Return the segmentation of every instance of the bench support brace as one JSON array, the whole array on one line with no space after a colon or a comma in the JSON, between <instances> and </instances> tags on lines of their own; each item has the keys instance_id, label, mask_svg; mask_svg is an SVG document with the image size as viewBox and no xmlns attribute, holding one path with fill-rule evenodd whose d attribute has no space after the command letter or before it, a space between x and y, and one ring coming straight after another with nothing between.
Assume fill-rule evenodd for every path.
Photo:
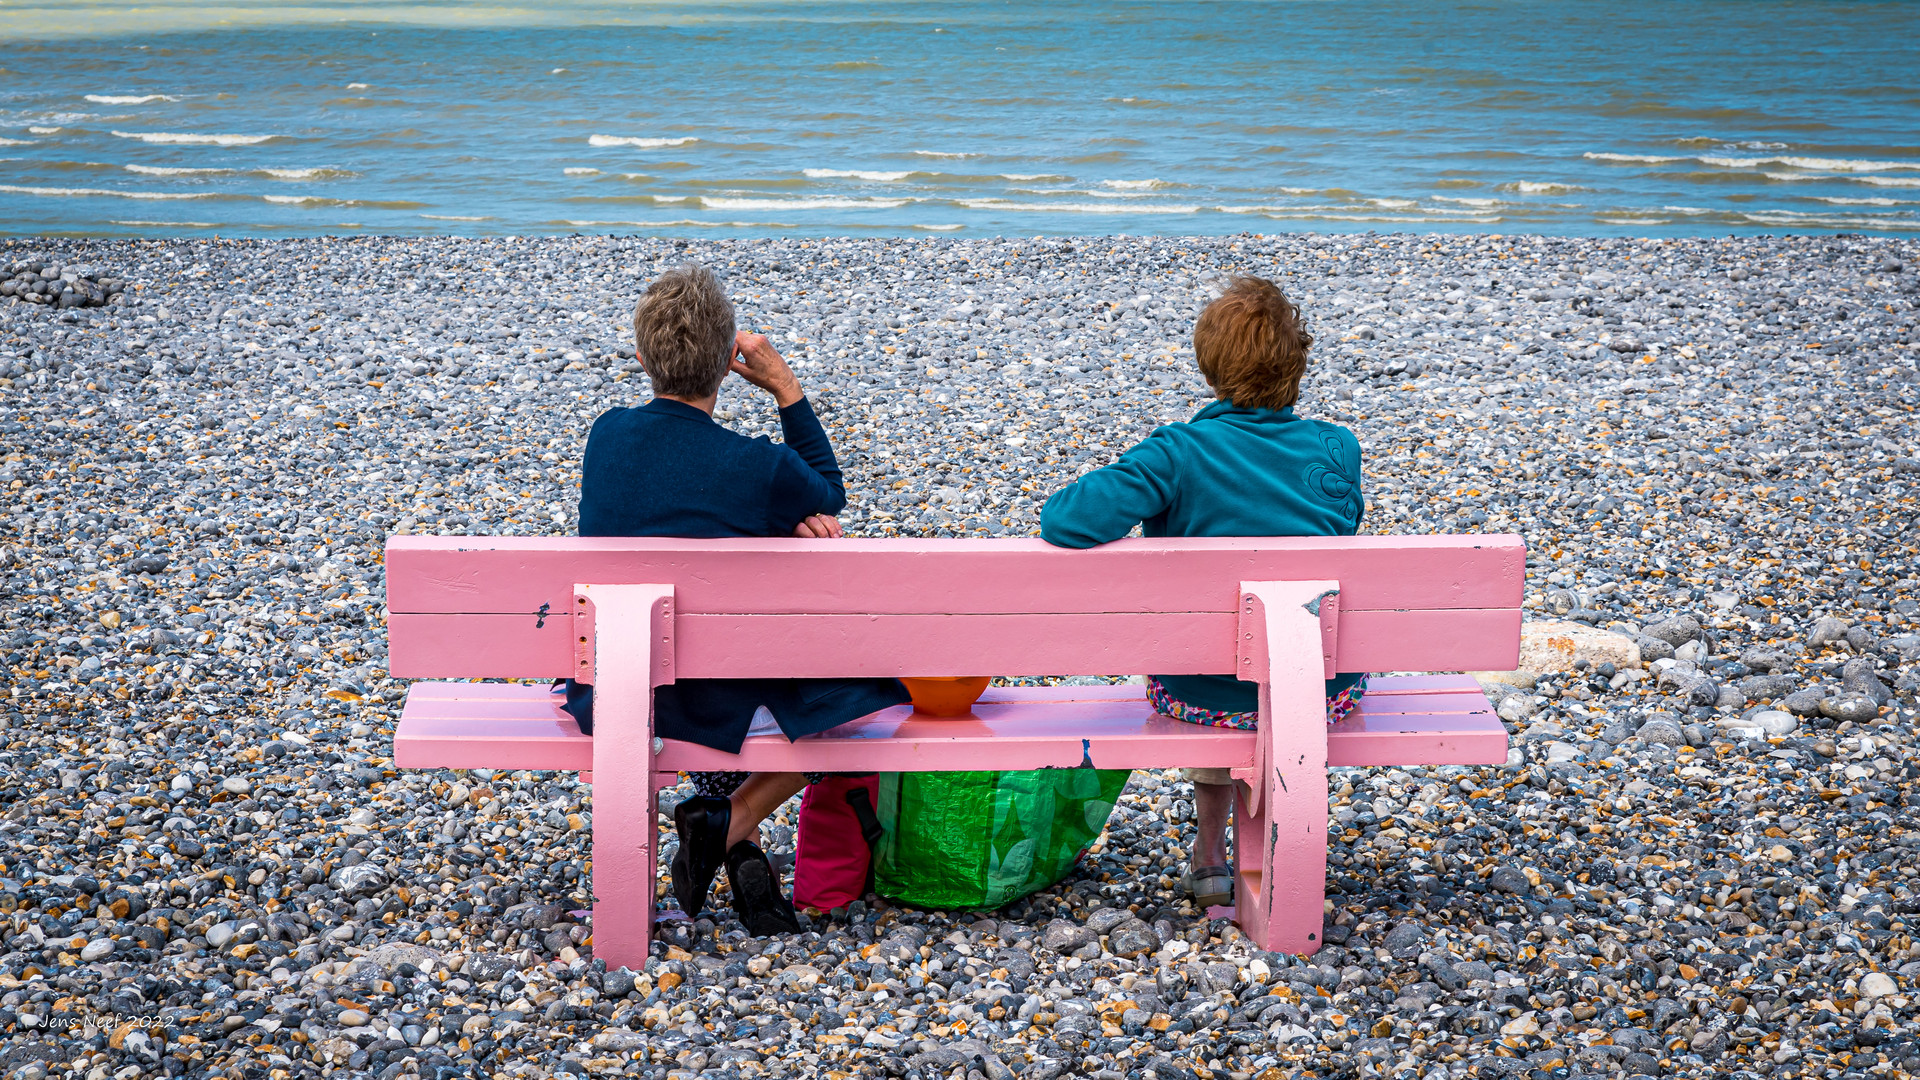
<instances>
[{"instance_id":1,"label":"bench support brace","mask_svg":"<svg viewBox=\"0 0 1920 1080\"><path fill-rule=\"evenodd\" d=\"M652 687L670 679L673 590L671 585L586 585L578 591L592 609L585 617L592 630L591 653L595 692L592 758L595 779L592 842L593 933L594 955L610 967L644 968L648 960L657 881L656 750L652 719Z\"/></svg>"},{"instance_id":2,"label":"bench support brace","mask_svg":"<svg viewBox=\"0 0 1920 1080\"><path fill-rule=\"evenodd\" d=\"M1260 948L1305 955L1319 949L1324 921L1328 786L1325 681L1337 607L1338 583L1329 581L1242 582L1241 620L1243 649L1251 641L1263 647L1253 667L1258 684L1260 722L1253 767L1244 784L1236 784L1236 922Z\"/></svg>"}]
</instances>

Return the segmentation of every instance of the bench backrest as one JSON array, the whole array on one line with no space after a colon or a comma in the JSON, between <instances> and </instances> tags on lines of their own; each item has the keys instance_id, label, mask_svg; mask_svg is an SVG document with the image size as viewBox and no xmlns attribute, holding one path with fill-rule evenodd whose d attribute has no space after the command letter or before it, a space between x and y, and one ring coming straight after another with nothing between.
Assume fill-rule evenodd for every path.
<instances>
[{"instance_id":1,"label":"bench backrest","mask_svg":"<svg viewBox=\"0 0 1920 1080\"><path fill-rule=\"evenodd\" d=\"M389 539L386 556L390 671L405 678L550 678L574 672L576 584L665 584L673 587L673 669L677 678L1228 673L1235 671L1240 585L1253 581L1333 580L1339 585L1335 671L1510 670L1517 662L1525 551L1517 535L1129 539L1087 550L1060 549L1038 540L545 538L400 536Z\"/></svg>"}]
</instances>

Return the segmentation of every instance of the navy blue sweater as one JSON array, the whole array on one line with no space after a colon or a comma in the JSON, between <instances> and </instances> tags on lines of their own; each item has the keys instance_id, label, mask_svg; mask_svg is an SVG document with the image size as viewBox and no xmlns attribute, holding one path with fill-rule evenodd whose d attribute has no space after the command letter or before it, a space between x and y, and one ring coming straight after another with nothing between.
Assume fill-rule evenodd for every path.
<instances>
[{"instance_id":1,"label":"navy blue sweater","mask_svg":"<svg viewBox=\"0 0 1920 1080\"><path fill-rule=\"evenodd\" d=\"M608 410L594 422L584 451L578 532L583 536L665 536L695 538L790 536L801 521L815 514L836 514L847 505L842 477L829 441L809 402L805 398L779 411L785 445L732 432L695 407L660 398L643 406ZM790 738L816 733L909 699L904 687L895 679L684 679L654 691L654 734L737 753L758 707L766 706ZM567 707L585 732L592 732L591 688L568 682Z\"/></svg>"},{"instance_id":2,"label":"navy blue sweater","mask_svg":"<svg viewBox=\"0 0 1920 1080\"><path fill-rule=\"evenodd\" d=\"M725 428L701 410L677 401L657 398L643 406L608 410L593 423L585 451L579 512L580 536L665 536L703 538L790 535L801 521L814 514L836 514L847 505L842 478L832 447L809 402L804 398L779 412L785 445L761 437L749 438Z\"/></svg>"}]
</instances>

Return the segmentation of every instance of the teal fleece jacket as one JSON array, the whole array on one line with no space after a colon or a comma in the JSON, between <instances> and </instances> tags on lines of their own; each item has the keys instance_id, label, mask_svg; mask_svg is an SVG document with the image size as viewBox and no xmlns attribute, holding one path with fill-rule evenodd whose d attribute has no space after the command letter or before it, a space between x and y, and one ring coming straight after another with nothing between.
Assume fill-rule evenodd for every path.
<instances>
[{"instance_id":1,"label":"teal fleece jacket","mask_svg":"<svg viewBox=\"0 0 1920 1080\"><path fill-rule=\"evenodd\" d=\"M1359 444L1351 431L1338 425L1298 417L1291 407L1277 410L1243 408L1219 400L1198 412L1191 421L1160 427L1110 465L1088 473L1047 499L1041 514L1041 537L1056 546L1086 548L1124 537L1138 524L1148 537L1354 535L1364 514ZM1256 711L1258 687L1228 675L1157 676L1171 695L1188 704L1212 711ZM1361 674L1341 674L1326 683L1329 697L1359 681Z\"/></svg>"}]
</instances>

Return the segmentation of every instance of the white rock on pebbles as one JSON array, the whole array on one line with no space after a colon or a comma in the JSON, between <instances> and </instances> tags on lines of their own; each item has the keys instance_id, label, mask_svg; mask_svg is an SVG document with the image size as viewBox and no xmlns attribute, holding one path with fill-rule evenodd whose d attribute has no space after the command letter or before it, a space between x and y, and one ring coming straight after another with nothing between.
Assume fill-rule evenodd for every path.
<instances>
[{"instance_id":1,"label":"white rock on pebbles","mask_svg":"<svg viewBox=\"0 0 1920 1080\"><path fill-rule=\"evenodd\" d=\"M0 265L112 266L133 285L105 309L0 303L6 762L0 834L0 1030L7 1066L77 1075L728 1075L1241 1076L1510 1074L1891 1075L1920 1068L1910 993L1920 960L1911 941L1916 635L1914 245L1910 240L1830 237L1657 241L1355 235L1162 239L656 241L627 239L7 242ZM1187 347L1194 315L1224 272L1274 274L1301 300L1319 342L1301 410L1352 425L1365 446L1371 532L1518 531L1530 542L1528 614L1606 630L1638 645L1643 669L1585 656L1495 690L1516 737L1509 768L1342 770L1333 780L1327 945L1310 960L1267 954L1186 907L1177 884L1192 826L1188 792L1173 774L1138 774L1082 874L986 918L861 904L790 940L748 940L725 913L669 928L647 972L599 971L587 936L589 789L553 773L397 773L386 760L401 686L385 676L378 553L389 532L567 533L581 443L595 413L646 396L621 325L646 278L690 258L726 275L747 325L770 331L819 403L849 474L855 535L1030 535L1045 494L1206 400ZM749 433L776 429L765 398L732 387L721 418Z\"/></svg>"}]
</instances>

